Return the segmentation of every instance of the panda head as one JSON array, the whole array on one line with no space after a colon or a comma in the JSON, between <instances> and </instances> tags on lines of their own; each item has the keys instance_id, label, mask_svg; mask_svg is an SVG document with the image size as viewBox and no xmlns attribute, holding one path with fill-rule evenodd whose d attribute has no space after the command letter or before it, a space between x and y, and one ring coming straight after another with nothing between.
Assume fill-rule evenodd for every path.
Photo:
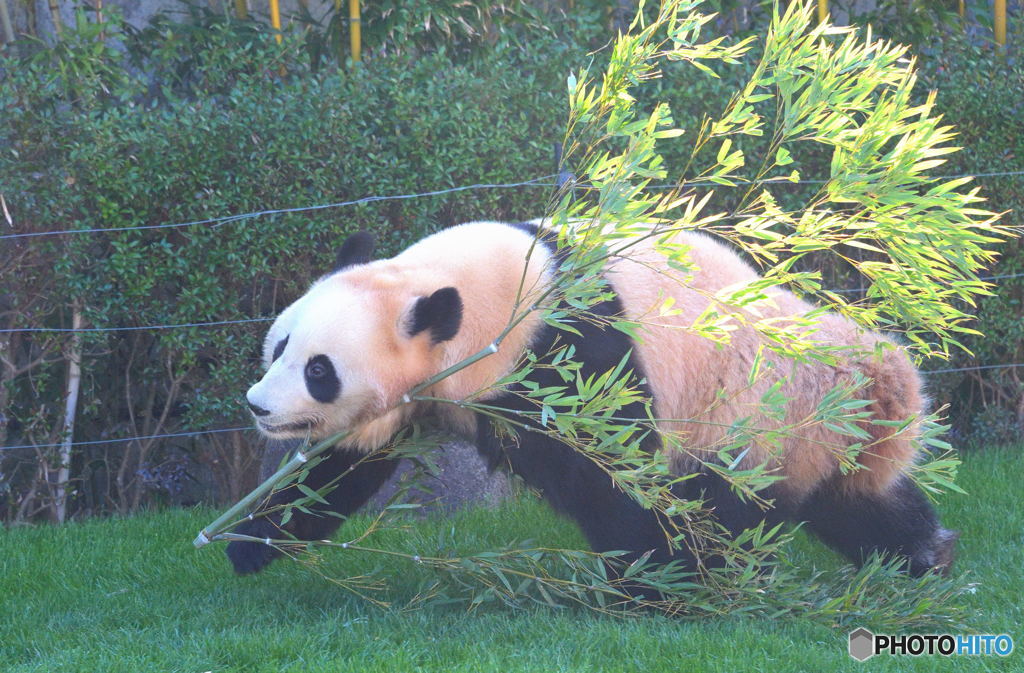
<instances>
[{"instance_id":1,"label":"panda head","mask_svg":"<svg viewBox=\"0 0 1024 673\"><path fill-rule=\"evenodd\" d=\"M398 403L404 393L442 368L445 343L458 333L462 318L462 301L458 290L432 271L401 264L396 259L371 262L373 238L361 232L348 239L339 250L333 270L281 314L270 329L264 345L265 375L247 391L247 402L261 433L276 439L303 437L319 440L381 416Z\"/></svg>"}]
</instances>

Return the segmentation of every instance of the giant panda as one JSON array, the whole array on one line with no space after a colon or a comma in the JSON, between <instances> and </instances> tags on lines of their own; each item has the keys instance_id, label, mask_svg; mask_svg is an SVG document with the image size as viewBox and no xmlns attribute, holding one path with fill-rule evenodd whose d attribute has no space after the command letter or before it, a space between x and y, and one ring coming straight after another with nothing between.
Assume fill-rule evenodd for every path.
<instances>
[{"instance_id":1,"label":"giant panda","mask_svg":"<svg viewBox=\"0 0 1024 673\"><path fill-rule=\"evenodd\" d=\"M556 439L528 429L498 432L489 419L456 405L406 400L409 389L488 346L507 324L521 289L543 287L558 273L561 255L542 223L476 222L455 226L426 237L393 258L373 261L373 237L360 232L342 244L333 269L279 315L268 332L264 348L265 375L245 395L259 431L270 439L325 438L344 430L354 431L307 474L306 484L315 489L346 475L326 497L329 509L346 516L364 504L396 468L392 459L359 460L384 445L412 421L429 417L450 431L471 439L491 464L508 467L560 512L575 520L595 552L620 550L632 559L646 553L653 562L676 561L695 570L703 561L685 544L673 550L657 511L643 508L590 459ZM556 340L573 345L583 378L607 372L626 358L651 405L635 402L618 413L630 417L668 419L695 419L662 423L651 442L668 433L686 447L715 447L735 419L755 413L767 387L776 384L787 398L784 419L763 414L758 423L790 423L813 416L824 395L859 372L871 382L857 396L874 400L869 408L876 420L920 418L926 405L919 376L906 354L889 337L862 329L841 316L817 309L814 339L820 344L858 347L854 355L830 364L815 359L784 361L751 387L747 378L765 337L749 327L736 328L726 348L688 329L720 289L757 281L758 273L726 245L701 233L677 232L674 242L689 248L690 268L680 272L647 237L607 262L602 272L610 291L590 312L611 318L622 316L640 323L634 339L598 320L578 321L573 332L552 328L535 309L506 336L493 354L435 384L425 396L461 401L484 389L487 404L515 411L532 408L515 390L492 385L514 370L526 351L546 353ZM697 474L672 487L680 498L703 498L720 526L735 535L766 519L802 522L824 542L858 563L873 551L897 554L911 574L949 570L957 534L942 527L931 505L907 475L917 453L911 432L894 433L891 426L865 424L875 443L858 457L859 469L842 471L833 448L847 446L854 440L817 423L785 439L780 450L751 443L739 467L766 463L781 478L762 493L775 503L769 511L738 495L689 451L672 449L668 464L674 475ZM233 540L226 552L237 574L260 571L282 552L267 544ZM299 540L324 539L338 527L340 518L293 511L283 529ZM817 308L781 288L758 309L765 317L805 315ZM234 531L261 538L281 538L279 519L272 514L242 522ZM531 375L542 386L563 384L549 369L537 368ZM300 496L293 487L276 492L268 506L280 506ZM670 297L673 311L659 310Z\"/></svg>"}]
</instances>

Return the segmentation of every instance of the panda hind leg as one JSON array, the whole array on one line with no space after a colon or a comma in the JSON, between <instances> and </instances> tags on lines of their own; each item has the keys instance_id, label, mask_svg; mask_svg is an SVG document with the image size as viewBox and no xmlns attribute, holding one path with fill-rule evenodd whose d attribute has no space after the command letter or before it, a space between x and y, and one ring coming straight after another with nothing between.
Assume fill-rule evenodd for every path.
<instances>
[{"instance_id":1,"label":"panda hind leg","mask_svg":"<svg viewBox=\"0 0 1024 673\"><path fill-rule=\"evenodd\" d=\"M312 467L303 483L317 492L338 477L344 475L333 489L323 495L328 504L315 504L309 514L293 508L291 519L284 525L280 525L280 514L276 513L246 521L235 527L232 532L265 539L286 537L282 529L299 540L317 540L329 537L342 523L340 518L317 512L317 510L330 511L347 516L366 503L394 471L397 465L396 461L384 458L372 458L359 462L363 455L358 452L339 448L328 453L322 460ZM283 554L280 550L268 544L244 541L234 541L228 544L226 552L237 574L243 575L260 571L276 558ZM289 487L274 493L269 502L270 507L291 503L303 497L297 488Z\"/></svg>"},{"instance_id":2,"label":"panda hind leg","mask_svg":"<svg viewBox=\"0 0 1024 673\"><path fill-rule=\"evenodd\" d=\"M786 516L782 507L763 509L756 503L748 499L741 499L732 489L727 481L719 475L709 472L703 472L685 481L685 490L677 495L684 498L703 500L705 508L710 509L715 520L732 538L736 538L746 530L753 528L763 523L769 528L785 520ZM720 554L710 554L701 559L704 565L709 568L721 567L725 561ZM774 498L770 490L761 493L762 497Z\"/></svg>"},{"instance_id":3,"label":"panda hind leg","mask_svg":"<svg viewBox=\"0 0 1024 673\"><path fill-rule=\"evenodd\" d=\"M811 530L823 541L855 562L861 563L873 552L889 553L905 557L907 570L915 577L934 569L944 575L949 574L959 533L942 527L936 513L924 494L905 475L901 475L888 489L881 493L850 492L837 478L824 483L804 502L795 518L807 522Z\"/></svg>"}]
</instances>

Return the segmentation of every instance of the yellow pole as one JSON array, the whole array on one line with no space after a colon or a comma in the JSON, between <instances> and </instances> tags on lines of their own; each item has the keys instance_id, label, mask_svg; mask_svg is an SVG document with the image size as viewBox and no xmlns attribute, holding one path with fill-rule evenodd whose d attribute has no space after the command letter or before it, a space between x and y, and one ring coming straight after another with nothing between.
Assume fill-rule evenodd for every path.
<instances>
[{"instance_id":1,"label":"yellow pole","mask_svg":"<svg viewBox=\"0 0 1024 673\"><path fill-rule=\"evenodd\" d=\"M819 23L823 23L827 20L828 16L828 0L818 0L817 6L818 8L818 17Z\"/></svg>"},{"instance_id":2,"label":"yellow pole","mask_svg":"<svg viewBox=\"0 0 1024 673\"><path fill-rule=\"evenodd\" d=\"M353 63L357 63L361 62L361 25L360 0L349 0L350 39L352 59Z\"/></svg>"},{"instance_id":3,"label":"yellow pole","mask_svg":"<svg viewBox=\"0 0 1024 673\"><path fill-rule=\"evenodd\" d=\"M236 17L241 20L244 20L248 18L247 0L235 0Z\"/></svg>"},{"instance_id":4,"label":"yellow pole","mask_svg":"<svg viewBox=\"0 0 1024 673\"><path fill-rule=\"evenodd\" d=\"M1005 47L1006 43L1007 15L1006 0L995 0L994 5L994 31L996 43L1001 47Z\"/></svg>"},{"instance_id":5,"label":"yellow pole","mask_svg":"<svg viewBox=\"0 0 1024 673\"><path fill-rule=\"evenodd\" d=\"M958 10L960 18L965 18L965 0L959 0L958 5Z\"/></svg>"},{"instance_id":6,"label":"yellow pole","mask_svg":"<svg viewBox=\"0 0 1024 673\"><path fill-rule=\"evenodd\" d=\"M279 0L269 0L270 14L272 27L277 30L276 39L279 44L282 42L280 8L279 7Z\"/></svg>"}]
</instances>

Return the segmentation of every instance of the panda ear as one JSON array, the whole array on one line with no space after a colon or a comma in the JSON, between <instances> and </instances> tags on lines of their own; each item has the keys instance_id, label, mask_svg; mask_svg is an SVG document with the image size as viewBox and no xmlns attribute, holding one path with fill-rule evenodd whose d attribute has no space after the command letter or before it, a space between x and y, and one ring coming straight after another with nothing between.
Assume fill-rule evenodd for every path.
<instances>
[{"instance_id":1,"label":"panda ear","mask_svg":"<svg viewBox=\"0 0 1024 673\"><path fill-rule=\"evenodd\" d=\"M368 232L360 231L348 237L337 252L331 274L352 266L367 263L372 260L375 244L374 236Z\"/></svg>"},{"instance_id":2,"label":"panda ear","mask_svg":"<svg viewBox=\"0 0 1024 673\"><path fill-rule=\"evenodd\" d=\"M456 335L461 325L463 306L461 298L457 289L453 287L446 287L436 291L428 297L424 296L418 297L412 307L408 325L408 333L410 337L426 330L430 330L432 342L437 343L449 340Z\"/></svg>"}]
</instances>

